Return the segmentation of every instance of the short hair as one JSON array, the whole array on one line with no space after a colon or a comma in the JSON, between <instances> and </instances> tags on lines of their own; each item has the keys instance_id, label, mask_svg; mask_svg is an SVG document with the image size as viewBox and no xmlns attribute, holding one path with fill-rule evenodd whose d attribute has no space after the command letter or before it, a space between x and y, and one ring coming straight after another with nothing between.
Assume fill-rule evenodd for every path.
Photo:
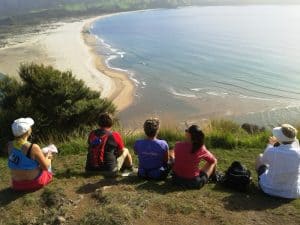
<instances>
[{"instance_id":1,"label":"short hair","mask_svg":"<svg viewBox=\"0 0 300 225\"><path fill-rule=\"evenodd\" d=\"M108 128L112 127L113 123L113 120L110 114L108 113L101 113L99 116L98 120L98 124L99 126L104 128Z\"/></svg>"},{"instance_id":2,"label":"short hair","mask_svg":"<svg viewBox=\"0 0 300 225\"><path fill-rule=\"evenodd\" d=\"M144 131L147 136L152 138L156 136L160 126L160 122L159 119L155 118L151 118L147 119L144 123Z\"/></svg>"}]
</instances>

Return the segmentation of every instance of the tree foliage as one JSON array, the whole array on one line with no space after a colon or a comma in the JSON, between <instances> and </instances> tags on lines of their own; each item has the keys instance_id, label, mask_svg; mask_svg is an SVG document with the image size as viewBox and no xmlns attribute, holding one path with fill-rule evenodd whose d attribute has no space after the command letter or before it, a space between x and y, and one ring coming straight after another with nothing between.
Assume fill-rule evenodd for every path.
<instances>
[{"instance_id":1,"label":"tree foliage","mask_svg":"<svg viewBox=\"0 0 300 225\"><path fill-rule=\"evenodd\" d=\"M109 100L100 98L100 93L89 89L82 80L76 80L71 71L63 72L57 70L50 66L30 64L20 65L19 72L21 82L8 77L3 78L0 82L0 133L2 141L9 138L10 130L10 126L14 119L21 117L31 117L35 120L34 131L34 135L39 138L47 138L48 134L62 135L66 135L82 126L94 124L97 120L98 114L102 112L106 112L115 113L115 107Z\"/></svg>"}]
</instances>

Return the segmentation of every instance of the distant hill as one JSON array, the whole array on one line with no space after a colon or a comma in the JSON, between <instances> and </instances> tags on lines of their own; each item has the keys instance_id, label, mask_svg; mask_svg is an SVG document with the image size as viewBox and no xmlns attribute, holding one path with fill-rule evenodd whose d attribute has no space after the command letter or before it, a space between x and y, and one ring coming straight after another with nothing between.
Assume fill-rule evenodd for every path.
<instances>
[{"instance_id":1,"label":"distant hill","mask_svg":"<svg viewBox=\"0 0 300 225\"><path fill-rule=\"evenodd\" d=\"M209 4L255 4L278 3L282 4L293 3L299 3L300 5L300 0L232 0L0 0L0 17L14 16L24 14L41 12L49 10L60 10L68 12L75 11L94 11L98 10L105 11L105 10L110 11L124 10L137 9L148 8L167 7L171 7L189 5L194 4L198 5Z\"/></svg>"}]
</instances>

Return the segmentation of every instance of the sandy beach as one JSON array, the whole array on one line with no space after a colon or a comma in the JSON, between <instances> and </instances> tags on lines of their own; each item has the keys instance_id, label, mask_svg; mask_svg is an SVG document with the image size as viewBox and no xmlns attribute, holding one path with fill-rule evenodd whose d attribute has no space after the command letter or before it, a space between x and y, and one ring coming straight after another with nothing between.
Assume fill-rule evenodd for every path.
<instances>
[{"instance_id":1,"label":"sandy beach","mask_svg":"<svg viewBox=\"0 0 300 225\"><path fill-rule=\"evenodd\" d=\"M105 64L104 60L101 56L97 55L94 49L96 42L95 37L88 32L90 26L92 22L106 16L100 16L92 18L72 22L55 24L54 28L49 29L41 33L35 34L29 37L22 43L14 44L0 49L0 72L13 77L17 77L18 66L22 63L42 63L46 65L51 65L60 70L71 70L76 78L83 80L87 86L96 91L101 91L101 96L110 99L116 104L118 111L124 110L132 103L133 99L134 86L125 73L107 68ZM22 36L13 38L22 40Z\"/></svg>"}]
</instances>

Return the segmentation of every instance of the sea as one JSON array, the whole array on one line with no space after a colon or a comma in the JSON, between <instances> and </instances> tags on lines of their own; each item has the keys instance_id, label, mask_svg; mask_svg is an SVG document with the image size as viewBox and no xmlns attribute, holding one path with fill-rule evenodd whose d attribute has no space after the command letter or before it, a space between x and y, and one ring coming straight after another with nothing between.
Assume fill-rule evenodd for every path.
<instances>
[{"instance_id":1,"label":"sea","mask_svg":"<svg viewBox=\"0 0 300 225\"><path fill-rule=\"evenodd\" d=\"M128 124L142 121L148 117L159 117L165 120L181 123L202 121L213 119L231 119L241 124L246 122L264 126L275 126L281 123L299 123L300 119L300 5L249 5L247 6L223 6L189 7L173 9L160 9L123 13L97 20L90 26L90 31L97 39L96 51L103 56L108 67L125 72L135 85L134 103L119 114L120 118Z\"/></svg>"}]
</instances>

